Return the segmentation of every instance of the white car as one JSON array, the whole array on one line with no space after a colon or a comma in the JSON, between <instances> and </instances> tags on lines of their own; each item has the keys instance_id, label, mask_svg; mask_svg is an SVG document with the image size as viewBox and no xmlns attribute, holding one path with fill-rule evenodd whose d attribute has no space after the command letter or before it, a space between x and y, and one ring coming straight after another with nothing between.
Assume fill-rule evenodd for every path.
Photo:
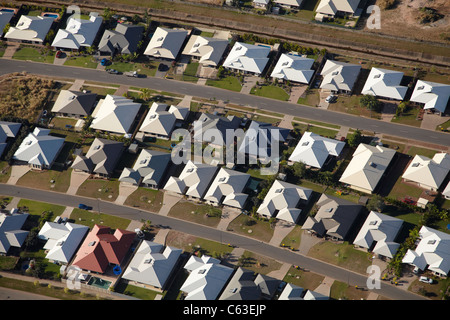
<instances>
[{"instance_id":1,"label":"white car","mask_svg":"<svg viewBox=\"0 0 450 320\"><path fill-rule=\"evenodd\" d=\"M338 96L333 95L329 95L325 100L327 103L331 103L335 101L337 97Z\"/></svg>"},{"instance_id":2,"label":"white car","mask_svg":"<svg viewBox=\"0 0 450 320\"><path fill-rule=\"evenodd\" d=\"M433 279L427 277L421 276L419 279L419 281L426 283L432 284L434 282Z\"/></svg>"}]
</instances>

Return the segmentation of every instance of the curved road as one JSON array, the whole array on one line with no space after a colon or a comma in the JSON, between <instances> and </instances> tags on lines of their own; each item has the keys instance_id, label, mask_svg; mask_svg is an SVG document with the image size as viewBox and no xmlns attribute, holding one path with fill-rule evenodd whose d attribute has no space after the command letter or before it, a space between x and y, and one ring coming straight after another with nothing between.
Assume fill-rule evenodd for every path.
<instances>
[{"instance_id":1,"label":"curved road","mask_svg":"<svg viewBox=\"0 0 450 320\"><path fill-rule=\"evenodd\" d=\"M306 269L324 275L328 275L337 280L347 283L352 286L356 285L361 288L367 287L366 283L367 277L363 275L314 259L247 237L238 235L230 232L225 232L209 227L185 221L170 217L160 215L134 208L115 204L111 202L104 201L100 201L101 212L133 220L151 220L153 225L161 225L175 230L224 243L230 243L237 246L262 255L267 256L279 261L301 266ZM83 203L96 209L99 200L49 191L34 189L12 185L0 184L0 194L3 195L51 203L66 206L77 207L79 203ZM382 282L381 288L375 291L383 296L396 300L409 300L426 299L422 297L395 286Z\"/></svg>"},{"instance_id":2,"label":"curved road","mask_svg":"<svg viewBox=\"0 0 450 320\"><path fill-rule=\"evenodd\" d=\"M146 87L151 89L198 97L227 101L231 103L250 106L270 111L299 117L314 120L391 135L450 147L450 134L399 124L361 117L343 113L306 106L247 94L240 93L204 85L198 85L193 83L149 77L145 78L133 78L122 75L112 75L100 70L23 61L0 59L0 75L11 73L25 71L32 74L43 75L57 78L78 79L139 87Z\"/></svg>"}]
</instances>

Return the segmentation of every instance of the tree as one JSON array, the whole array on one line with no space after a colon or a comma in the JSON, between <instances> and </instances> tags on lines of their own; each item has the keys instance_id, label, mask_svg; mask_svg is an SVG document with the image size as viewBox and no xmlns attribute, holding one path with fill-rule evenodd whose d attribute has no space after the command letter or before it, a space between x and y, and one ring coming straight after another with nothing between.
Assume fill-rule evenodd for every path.
<instances>
[{"instance_id":1,"label":"tree","mask_svg":"<svg viewBox=\"0 0 450 320\"><path fill-rule=\"evenodd\" d=\"M362 138L362 134L360 130L358 128L353 134L349 136L348 140L348 144L352 147L355 147L361 142Z\"/></svg>"},{"instance_id":2,"label":"tree","mask_svg":"<svg viewBox=\"0 0 450 320\"><path fill-rule=\"evenodd\" d=\"M370 110L374 111L379 112L381 108L381 103L375 96L369 95L363 95L360 99L360 105Z\"/></svg>"},{"instance_id":3,"label":"tree","mask_svg":"<svg viewBox=\"0 0 450 320\"><path fill-rule=\"evenodd\" d=\"M385 206L383 198L379 195L376 194L371 197L366 206L370 211L375 211L382 212Z\"/></svg>"},{"instance_id":4,"label":"tree","mask_svg":"<svg viewBox=\"0 0 450 320\"><path fill-rule=\"evenodd\" d=\"M297 177L299 179L303 177L305 175L306 171L306 167L305 163L301 162L295 162L291 167L291 171L293 175Z\"/></svg>"},{"instance_id":5,"label":"tree","mask_svg":"<svg viewBox=\"0 0 450 320\"><path fill-rule=\"evenodd\" d=\"M141 91L140 94L140 98L144 100L145 101L151 100L150 99L152 95L152 94L151 90L147 88L141 88L140 91Z\"/></svg>"}]
</instances>

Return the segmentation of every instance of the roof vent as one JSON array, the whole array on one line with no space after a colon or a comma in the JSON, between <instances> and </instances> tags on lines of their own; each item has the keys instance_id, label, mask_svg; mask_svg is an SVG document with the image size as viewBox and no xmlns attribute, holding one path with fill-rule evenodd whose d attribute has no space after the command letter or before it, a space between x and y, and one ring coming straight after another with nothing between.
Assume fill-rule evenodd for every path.
<instances>
[{"instance_id":1,"label":"roof vent","mask_svg":"<svg viewBox=\"0 0 450 320\"><path fill-rule=\"evenodd\" d=\"M378 221L376 220L372 220L374 221L370 221L369 224L370 225L376 225Z\"/></svg>"},{"instance_id":2,"label":"roof vent","mask_svg":"<svg viewBox=\"0 0 450 320\"><path fill-rule=\"evenodd\" d=\"M374 76L374 79L377 79L381 77L381 74L378 74Z\"/></svg>"},{"instance_id":3,"label":"roof vent","mask_svg":"<svg viewBox=\"0 0 450 320\"><path fill-rule=\"evenodd\" d=\"M435 244L436 242L436 240L432 239L434 240L430 240L426 243L429 244Z\"/></svg>"},{"instance_id":4,"label":"roof vent","mask_svg":"<svg viewBox=\"0 0 450 320\"><path fill-rule=\"evenodd\" d=\"M226 181L226 177L223 177L221 178L217 181L222 182Z\"/></svg>"},{"instance_id":5,"label":"roof vent","mask_svg":"<svg viewBox=\"0 0 450 320\"><path fill-rule=\"evenodd\" d=\"M416 89L418 90L423 90L424 88L424 86L421 86Z\"/></svg>"},{"instance_id":6,"label":"roof vent","mask_svg":"<svg viewBox=\"0 0 450 320\"><path fill-rule=\"evenodd\" d=\"M94 246L96 242L97 241L93 241L89 243L88 246Z\"/></svg>"}]
</instances>

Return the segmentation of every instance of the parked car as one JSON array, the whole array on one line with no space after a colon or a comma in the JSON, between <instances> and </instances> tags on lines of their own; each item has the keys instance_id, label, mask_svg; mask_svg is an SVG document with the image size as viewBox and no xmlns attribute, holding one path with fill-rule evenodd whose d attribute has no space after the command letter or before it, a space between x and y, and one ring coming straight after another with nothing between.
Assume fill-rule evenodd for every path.
<instances>
[{"instance_id":1,"label":"parked car","mask_svg":"<svg viewBox=\"0 0 450 320\"><path fill-rule=\"evenodd\" d=\"M63 56L63 52L60 50L59 49L56 53L55 57L58 58L62 58Z\"/></svg>"},{"instance_id":2,"label":"parked car","mask_svg":"<svg viewBox=\"0 0 450 320\"><path fill-rule=\"evenodd\" d=\"M434 282L433 279L423 276L422 275L419 279L419 281L426 283L431 284Z\"/></svg>"},{"instance_id":3,"label":"parked car","mask_svg":"<svg viewBox=\"0 0 450 320\"><path fill-rule=\"evenodd\" d=\"M107 64L108 60L105 58L104 57L101 61L101 65L104 66Z\"/></svg>"},{"instance_id":4,"label":"parked car","mask_svg":"<svg viewBox=\"0 0 450 320\"><path fill-rule=\"evenodd\" d=\"M160 63L158 67L158 71L163 71L161 72L166 71L170 68L168 66L162 63Z\"/></svg>"},{"instance_id":5,"label":"parked car","mask_svg":"<svg viewBox=\"0 0 450 320\"><path fill-rule=\"evenodd\" d=\"M325 100L327 103L331 103L335 101L336 101L337 97L338 96L333 95L329 95Z\"/></svg>"},{"instance_id":6,"label":"parked car","mask_svg":"<svg viewBox=\"0 0 450 320\"><path fill-rule=\"evenodd\" d=\"M129 72L125 72L124 74L129 77L139 77L139 74L135 71L131 71Z\"/></svg>"},{"instance_id":7,"label":"parked car","mask_svg":"<svg viewBox=\"0 0 450 320\"><path fill-rule=\"evenodd\" d=\"M88 206L84 204L79 204L78 207L79 209L86 210L92 210L92 207Z\"/></svg>"},{"instance_id":8,"label":"parked car","mask_svg":"<svg viewBox=\"0 0 450 320\"><path fill-rule=\"evenodd\" d=\"M113 69L109 69L106 71L110 74L119 74L119 72L117 70Z\"/></svg>"}]
</instances>

